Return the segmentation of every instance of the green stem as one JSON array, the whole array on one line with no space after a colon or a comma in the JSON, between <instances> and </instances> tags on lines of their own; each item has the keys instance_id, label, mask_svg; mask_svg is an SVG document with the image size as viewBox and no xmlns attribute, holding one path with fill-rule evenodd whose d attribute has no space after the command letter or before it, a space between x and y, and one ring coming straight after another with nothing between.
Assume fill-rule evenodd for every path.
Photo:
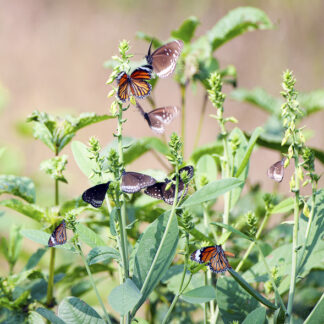
<instances>
[{"instance_id":1,"label":"green stem","mask_svg":"<svg viewBox=\"0 0 324 324\"><path fill-rule=\"evenodd\" d=\"M178 165L176 165L175 170L176 175L177 173L176 180L176 185L174 199L172 207L170 216L169 218L165 229L159 246L152 263L148 273L147 274L141 289L140 291L143 295L143 293L146 289L151 277L158 259L167 236L174 217L175 217L176 213L175 212L177 203L178 191L179 182L178 169ZM136 314L132 313L131 316L132 317Z\"/></svg>"},{"instance_id":2,"label":"green stem","mask_svg":"<svg viewBox=\"0 0 324 324\"><path fill-rule=\"evenodd\" d=\"M186 232L186 251L185 258L184 267L179 287L178 292L175 296L168 310L168 311L163 320L162 323L163 324L167 323L167 321L169 317L179 298L183 291L183 285L187 269L187 266L189 258L189 234L190 233Z\"/></svg>"},{"instance_id":3,"label":"green stem","mask_svg":"<svg viewBox=\"0 0 324 324\"><path fill-rule=\"evenodd\" d=\"M294 207L294 224L293 233L292 254L292 258L291 277L289 293L288 297L287 314L287 319L288 323L292 324L293 322L292 312L293 306L293 302L295 293L296 279L297 262L298 244L298 238L299 216L299 187L298 168L299 166L298 153L295 148L294 151L295 171L294 175L295 181L295 186L294 190L295 194Z\"/></svg>"},{"instance_id":4,"label":"green stem","mask_svg":"<svg viewBox=\"0 0 324 324\"><path fill-rule=\"evenodd\" d=\"M207 324L208 322L207 317L208 319L208 303L206 303L208 302L204 303L204 324ZM207 274L206 270L204 274L205 286L207 286Z\"/></svg>"},{"instance_id":5,"label":"green stem","mask_svg":"<svg viewBox=\"0 0 324 324\"><path fill-rule=\"evenodd\" d=\"M255 242L259 251L260 256L268 273L268 274L274 290L275 291L276 299L280 301L279 302L283 311L286 312L286 308L280 295L276 284L271 273L271 271L267 262L262 251L258 242L256 240Z\"/></svg>"},{"instance_id":6,"label":"green stem","mask_svg":"<svg viewBox=\"0 0 324 324\"><path fill-rule=\"evenodd\" d=\"M185 108L186 102L185 103L186 95L186 85L181 84L180 86L181 94L181 112L182 116L181 123L181 136L183 145L182 148L182 154L184 157L185 149L185 140L186 134L185 130L186 122L186 106Z\"/></svg>"},{"instance_id":7,"label":"green stem","mask_svg":"<svg viewBox=\"0 0 324 324\"><path fill-rule=\"evenodd\" d=\"M92 286L96 294L97 298L104 313L104 315L105 319L108 324L112 324L109 315L106 310L104 306L104 304L101 298L96 286L91 272L85 257L79 244L76 244L83 262L85 266L89 278Z\"/></svg>"},{"instance_id":8,"label":"green stem","mask_svg":"<svg viewBox=\"0 0 324 324\"><path fill-rule=\"evenodd\" d=\"M239 263L235 270L236 272L240 271L244 263L248 257L256 243L255 242L251 242L243 257ZM257 240L259 239L264 228L268 222L269 218L271 214L268 212L266 212L265 216L256 234L255 239Z\"/></svg>"},{"instance_id":9,"label":"green stem","mask_svg":"<svg viewBox=\"0 0 324 324\"><path fill-rule=\"evenodd\" d=\"M203 102L201 110L199 122L194 145L194 150L196 149L199 143L199 139L200 139L203 122L206 110L208 99L208 95L206 92L203 99Z\"/></svg>"}]
</instances>

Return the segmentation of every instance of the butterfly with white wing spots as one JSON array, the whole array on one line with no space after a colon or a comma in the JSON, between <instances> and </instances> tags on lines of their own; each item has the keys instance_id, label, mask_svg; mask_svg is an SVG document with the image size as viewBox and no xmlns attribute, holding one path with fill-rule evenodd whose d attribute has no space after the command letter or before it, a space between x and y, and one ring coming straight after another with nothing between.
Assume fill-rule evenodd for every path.
<instances>
[{"instance_id":1,"label":"butterfly with white wing spots","mask_svg":"<svg viewBox=\"0 0 324 324\"><path fill-rule=\"evenodd\" d=\"M267 171L267 173L268 177L278 182L280 182L283 180L284 176L284 168L285 156L283 159L273 164Z\"/></svg>"},{"instance_id":2,"label":"butterfly with white wing spots","mask_svg":"<svg viewBox=\"0 0 324 324\"><path fill-rule=\"evenodd\" d=\"M124 171L122 175L122 179L121 188L122 191L128 193L134 193L153 185L156 183L156 180L152 177L151 176L135 172L126 172Z\"/></svg>"},{"instance_id":3,"label":"butterfly with white wing spots","mask_svg":"<svg viewBox=\"0 0 324 324\"><path fill-rule=\"evenodd\" d=\"M51 235L48 241L48 245L49 247L53 247L57 245L62 245L66 243L67 239L66 228L66 224L64 219L55 229Z\"/></svg>"},{"instance_id":4,"label":"butterfly with white wing spots","mask_svg":"<svg viewBox=\"0 0 324 324\"><path fill-rule=\"evenodd\" d=\"M105 196L110 184L110 181L106 182L108 183L99 184L92 187L83 192L82 197L82 199L86 202L90 204L94 207L97 208L101 207L105 198Z\"/></svg>"}]
</instances>

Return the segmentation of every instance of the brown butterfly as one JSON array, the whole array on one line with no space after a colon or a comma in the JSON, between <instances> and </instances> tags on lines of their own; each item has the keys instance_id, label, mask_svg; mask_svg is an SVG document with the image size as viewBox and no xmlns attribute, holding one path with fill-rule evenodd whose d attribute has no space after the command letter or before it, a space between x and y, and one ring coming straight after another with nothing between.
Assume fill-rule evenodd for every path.
<instances>
[{"instance_id":1,"label":"brown butterfly","mask_svg":"<svg viewBox=\"0 0 324 324\"><path fill-rule=\"evenodd\" d=\"M280 182L283 180L284 176L284 168L285 156L283 159L277 162L270 166L270 167L267 171L267 173L268 177L278 182Z\"/></svg>"},{"instance_id":2,"label":"brown butterfly","mask_svg":"<svg viewBox=\"0 0 324 324\"><path fill-rule=\"evenodd\" d=\"M67 240L66 229L66 224L64 219L55 229L51 235L48 241L48 245L49 247L53 247L57 245L61 245L65 244Z\"/></svg>"}]
</instances>

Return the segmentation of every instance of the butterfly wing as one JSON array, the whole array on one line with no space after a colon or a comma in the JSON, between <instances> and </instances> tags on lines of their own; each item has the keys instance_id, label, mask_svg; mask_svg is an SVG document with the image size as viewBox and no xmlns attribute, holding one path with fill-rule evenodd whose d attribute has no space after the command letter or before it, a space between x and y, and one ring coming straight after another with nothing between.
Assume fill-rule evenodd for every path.
<instances>
[{"instance_id":1,"label":"butterfly wing","mask_svg":"<svg viewBox=\"0 0 324 324\"><path fill-rule=\"evenodd\" d=\"M161 188L164 184L163 182L158 182L160 183L155 183L154 185L147 187L144 191L145 194L150 196L151 197L162 201L163 197L162 193Z\"/></svg>"},{"instance_id":2,"label":"butterfly wing","mask_svg":"<svg viewBox=\"0 0 324 324\"><path fill-rule=\"evenodd\" d=\"M109 187L110 181L109 182L102 184L97 185L90 188L85 191L82 195L82 199L86 202L90 204L94 207L97 208L101 207L102 204L105 198L106 193Z\"/></svg>"},{"instance_id":3,"label":"butterfly wing","mask_svg":"<svg viewBox=\"0 0 324 324\"><path fill-rule=\"evenodd\" d=\"M66 230L66 224L64 219L55 229L51 235L49 239L48 244L49 247L53 247L57 245L61 245L66 243L67 239Z\"/></svg>"},{"instance_id":4,"label":"butterfly wing","mask_svg":"<svg viewBox=\"0 0 324 324\"><path fill-rule=\"evenodd\" d=\"M140 191L140 190L153 185L157 182L156 181L153 177L143 174L135 172L124 172L122 176L122 180L121 189L123 192L130 193L134 193Z\"/></svg>"},{"instance_id":5,"label":"butterfly wing","mask_svg":"<svg viewBox=\"0 0 324 324\"><path fill-rule=\"evenodd\" d=\"M282 160L275 163L267 170L268 177L278 182L280 182L283 180L284 174L284 159L282 159Z\"/></svg>"},{"instance_id":6,"label":"butterfly wing","mask_svg":"<svg viewBox=\"0 0 324 324\"><path fill-rule=\"evenodd\" d=\"M211 271L217 273L222 273L226 271L231 267L221 246L222 245L216 245L216 251L214 255L211 259L208 265Z\"/></svg>"},{"instance_id":7,"label":"butterfly wing","mask_svg":"<svg viewBox=\"0 0 324 324\"><path fill-rule=\"evenodd\" d=\"M155 109L148 113L147 114L146 120L147 120L151 129L155 132L159 134L163 134L165 130L164 125L167 125L171 123L173 119L177 116L179 112L179 108L175 106L166 106L168 107L163 107Z\"/></svg>"},{"instance_id":8,"label":"butterfly wing","mask_svg":"<svg viewBox=\"0 0 324 324\"><path fill-rule=\"evenodd\" d=\"M167 204L172 205L173 205L174 200L175 196L176 185L174 184L173 183L167 191L166 188L168 184L168 182L166 182L161 186L162 198ZM177 202L183 195L183 197L186 196L188 190L188 186L186 185L180 180L179 183L178 187L178 191Z\"/></svg>"},{"instance_id":9,"label":"butterfly wing","mask_svg":"<svg viewBox=\"0 0 324 324\"><path fill-rule=\"evenodd\" d=\"M188 175L189 179L193 179L192 178L194 174L194 167L192 166L186 166L184 167L179 170L179 174L180 174L184 171L186 171Z\"/></svg>"},{"instance_id":10,"label":"butterfly wing","mask_svg":"<svg viewBox=\"0 0 324 324\"><path fill-rule=\"evenodd\" d=\"M142 66L134 70L130 77L130 88L133 95L138 98L144 98L149 95L150 95L152 88L151 84L147 82L151 79L151 75L152 71L149 67Z\"/></svg>"},{"instance_id":11,"label":"butterfly wing","mask_svg":"<svg viewBox=\"0 0 324 324\"><path fill-rule=\"evenodd\" d=\"M156 50L150 55L150 50L146 57L148 64L151 64L158 77L165 78L173 73L176 66L177 61L180 55L183 48L183 42L180 40L176 40L162 46Z\"/></svg>"},{"instance_id":12,"label":"butterfly wing","mask_svg":"<svg viewBox=\"0 0 324 324\"><path fill-rule=\"evenodd\" d=\"M129 82L127 74L124 72L120 72L122 73L119 73L116 79L118 87L117 94L118 99L124 102L129 98L128 88L129 84Z\"/></svg>"}]
</instances>

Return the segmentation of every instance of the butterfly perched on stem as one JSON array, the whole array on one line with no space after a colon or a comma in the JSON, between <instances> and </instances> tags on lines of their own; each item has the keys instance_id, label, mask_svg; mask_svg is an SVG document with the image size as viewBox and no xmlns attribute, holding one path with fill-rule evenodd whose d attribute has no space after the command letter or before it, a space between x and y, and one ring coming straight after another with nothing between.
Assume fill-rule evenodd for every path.
<instances>
[{"instance_id":1,"label":"butterfly perched on stem","mask_svg":"<svg viewBox=\"0 0 324 324\"><path fill-rule=\"evenodd\" d=\"M223 250L221 245L217 245L213 246L210 246L204 247L193 252L190 257L191 259L192 260L201 264L206 263L212 272L218 273L222 273L226 271L231 267L228 261L226 256L232 257L236 257L235 256L234 254L230 252L226 252Z\"/></svg>"},{"instance_id":2,"label":"butterfly perched on stem","mask_svg":"<svg viewBox=\"0 0 324 324\"><path fill-rule=\"evenodd\" d=\"M153 53L151 53L152 41L149 47L148 53L145 57L148 65L148 67L152 67L157 76L161 78L166 78L174 72L176 65L178 59L180 55L183 48L183 42L180 40L175 40L164 45L155 50Z\"/></svg>"},{"instance_id":3,"label":"butterfly perched on stem","mask_svg":"<svg viewBox=\"0 0 324 324\"><path fill-rule=\"evenodd\" d=\"M283 159L277 162L270 166L270 167L267 171L267 173L268 177L278 182L280 182L283 180L284 176L284 168L285 156Z\"/></svg>"},{"instance_id":4,"label":"butterfly perched on stem","mask_svg":"<svg viewBox=\"0 0 324 324\"><path fill-rule=\"evenodd\" d=\"M140 112L147 122L150 128L156 133L160 134L164 133L165 130L165 126L171 123L175 117L179 114L179 108L175 106L169 106L157 108L153 110L148 113L146 113L138 102L136 100L136 106L139 110Z\"/></svg>"},{"instance_id":5,"label":"butterfly perched on stem","mask_svg":"<svg viewBox=\"0 0 324 324\"><path fill-rule=\"evenodd\" d=\"M145 189L144 193L156 199L165 200L163 201L170 205L174 204L176 186L173 182L170 186L170 181L175 182L177 177L173 177L171 180L166 179L165 182L159 182ZM187 193L188 189L188 185L186 185L179 177L178 189L177 202L182 196L184 197ZM194 168L191 166L187 166L179 170L179 174L185 170L188 174L188 178L191 179L194 173Z\"/></svg>"},{"instance_id":6,"label":"butterfly perched on stem","mask_svg":"<svg viewBox=\"0 0 324 324\"><path fill-rule=\"evenodd\" d=\"M156 183L156 180L152 177L151 176L135 172L126 172L124 171L122 175L122 179L121 188L122 191L128 193L134 193L153 185Z\"/></svg>"},{"instance_id":7,"label":"butterfly perched on stem","mask_svg":"<svg viewBox=\"0 0 324 324\"><path fill-rule=\"evenodd\" d=\"M124 102L129 99L131 93L134 97L142 99L151 94L152 85L148 82L151 78L152 68L149 66L143 66L136 69L129 75L124 71L118 74L116 78L117 83L118 87L117 94L118 99Z\"/></svg>"},{"instance_id":8,"label":"butterfly perched on stem","mask_svg":"<svg viewBox=\"0 0 324 324\"><path fill-rule=\"evenodd\" d=\"M55 229L51 235L48 241L48 245L49 247L53 247L57 245L61 245L66 243L67 239L66 230L66 224L64 219Z\"/></svg>"},{"instance_id":9,"label":"butterfly perched on stem","mask_svg":"<svg viewBox=\"0 0 324 324\"><path fill-rule=\"evenodd\" d=\"M106 182L108 183L99 184L92 187L86 190L82 195L82 199L86 202L90 204L94 207L97 208L101 207L105 198L105 196L110 184L110 181Z\"/></svg>"}]
</instances>

